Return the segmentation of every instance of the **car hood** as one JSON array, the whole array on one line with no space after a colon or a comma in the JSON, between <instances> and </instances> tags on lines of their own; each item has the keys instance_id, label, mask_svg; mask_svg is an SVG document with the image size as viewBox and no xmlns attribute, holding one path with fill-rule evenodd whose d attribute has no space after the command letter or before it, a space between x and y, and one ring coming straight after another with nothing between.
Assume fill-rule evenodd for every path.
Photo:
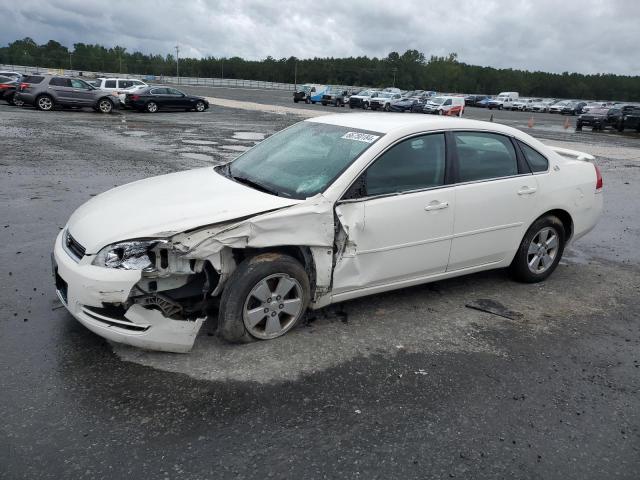
<instances>
[{"instance_id":1,"label":"car hood","mask_svg":"<svg viewBox=\"0 0 640 480\"><path fill-rule=\"evenodd\" d=\"M161 238L202 226L229 221L297 204L302 201L279 197L262 192L236 182L218 173L211 166L144 179L115 188L95 197L78 208L71 217L67 225L70 233L86 250L87 254L94 254L106 245L125 240L137 238Z\"/></svg>"}]
</instances>

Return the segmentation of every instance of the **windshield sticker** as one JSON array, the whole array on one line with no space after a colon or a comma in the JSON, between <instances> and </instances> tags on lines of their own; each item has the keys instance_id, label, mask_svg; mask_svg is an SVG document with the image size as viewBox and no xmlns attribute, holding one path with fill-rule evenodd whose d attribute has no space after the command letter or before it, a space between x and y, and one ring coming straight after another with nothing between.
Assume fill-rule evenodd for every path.
<instances>
[{"instance_id":1,"label":"windshield sticker","mask_svg":"<svg viewBox=\"0 0 640 480\"><path fill-rule=\"evenodd\" d=\"M359 141L367 143L372 143L376 141L380 136L356 132L348 132L340 138L351 140Z\"/></svg>"}]
</instances>

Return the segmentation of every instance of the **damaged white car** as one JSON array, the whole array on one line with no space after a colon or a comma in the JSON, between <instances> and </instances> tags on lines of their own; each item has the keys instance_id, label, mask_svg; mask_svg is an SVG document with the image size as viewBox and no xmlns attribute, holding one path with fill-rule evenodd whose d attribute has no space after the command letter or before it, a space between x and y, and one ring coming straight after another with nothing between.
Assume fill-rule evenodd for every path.
<instances>
[{"instance_id":1,"label":"damaged white car","mask_svg":"<svg viewBox=\"0 0 640 480\"><path fill-rule=\"evenodd\" d=\"M516 278L527 283L543 280L556 268L567 242L592 230L602 210L602 176L589 155L547 146L521 131L498 124L459 119L385 114L341 114L306 120L275 134L228 164L154 177L115 188L90 200L74 213L55 241L53 263L58 296L74 317L92 331L111 340L149 349L189 352L207 313L218 307L218 332L226 341L238 342L279 337L298 324L308 308L315 309L340 301L488 269L509 267Z\"/></svg>"}]
</instances>

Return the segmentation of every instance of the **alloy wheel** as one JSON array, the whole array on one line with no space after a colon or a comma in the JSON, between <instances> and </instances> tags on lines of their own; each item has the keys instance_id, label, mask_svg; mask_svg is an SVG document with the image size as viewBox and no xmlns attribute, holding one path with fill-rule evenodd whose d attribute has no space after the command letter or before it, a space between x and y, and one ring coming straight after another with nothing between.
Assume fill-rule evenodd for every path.
<instances>
[{"instance_id":1,"label":"alloy wheel","mask_svg":"<svg viewBox=\"0 0 640 480\"><path fill-rule=\"evenodd\" d=\"M205 104L202 102L197 102L195 107L198 112L201 112L205 110Z\"/></svg>"},{"instance_id":2,"label":"alloy wheel","mask_svg":"<svg viewBox=\"0 0 640 480\"><path fill-rule=\"evenodd\" d=\"M111 112L113 107L110 101L108 100L101 100L98 105L99 109L102 113L109 113Z\"/></svg>"},{"instance_id":3,"label":"alloy wheel","mask_svg":"<svg viewBox=\"0 0 640 480\"><path fill-rule=\"evenodd\" d=\"M296 279L284 273L277 273L264 278L255 285L246 298L243 309L243 322L248 332L253 336L259 339L271 339L281 336L294 326L303 311L303 292L302 287Z\"/></svg>"},{"instance_id":4,"label":"alloy wheel","mask_svg":"<svg viewBox=\"0 0 640 480\"><path fill-rule=\"evenodd\" d=\"M38 106L41 110L46 111L51 110L53 106L53 102L52 102L51 98L47 97L48 96L43 96L38 99Z\"/></svg>"},{"instance_id":5,"label":"alloy wheel","mask_svg":"<svg viewBox=\"0 0 640 480\"><path fill-rule=\"evenodd\" d=\"M533 238L528 248L527 259L528 266L530 271L535 274L541 274L548 270L553 264L558 252L559 242L559 237L557 231L552 227L545 227L538 232Z\"/></svg>"}]
</instances>

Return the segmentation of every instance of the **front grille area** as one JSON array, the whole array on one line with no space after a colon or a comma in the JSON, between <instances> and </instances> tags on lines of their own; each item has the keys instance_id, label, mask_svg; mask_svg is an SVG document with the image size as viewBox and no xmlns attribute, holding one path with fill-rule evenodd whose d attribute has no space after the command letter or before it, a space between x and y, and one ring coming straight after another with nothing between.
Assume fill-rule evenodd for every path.
<instances>
[{"instance_id":1,"label":"front grille area","mask_svg":"<svg viewBox=\"0 0 640 480\"><path fill-rule=\"evenodd\" d=\"M86 249L78 242L72 237L67 230L63 239L64 245L68 253L77 260L79 260L85 255Z\"/></svg>"},{"instance_id":2,"label":"front grille area","mask_svg":"<svg viewBox=\"0 0 640 480\"><path fill-rule=\"evenodd\" d=\"M82 306L83 313L95 321L99 322L106 326L120 328L134 332L143 332L149 329L150 325L141 325L132 322L124 316L126 310L124 307L113 305L105 305L101 308L96 307Z\"/></svg>"}]
</instances>

